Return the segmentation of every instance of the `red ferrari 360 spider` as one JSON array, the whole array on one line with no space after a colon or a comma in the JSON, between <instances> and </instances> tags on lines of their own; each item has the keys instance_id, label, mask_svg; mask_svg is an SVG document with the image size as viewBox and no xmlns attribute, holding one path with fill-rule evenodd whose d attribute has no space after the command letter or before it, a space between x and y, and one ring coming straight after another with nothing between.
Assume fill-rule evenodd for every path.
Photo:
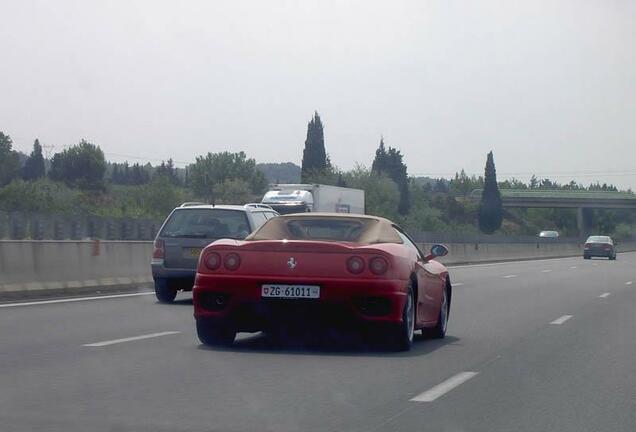
<instances>
[{"instance_id":1,"label":"red ferrari 360 spider","mask_svg":"<svg viewBox=\"0 0 636 432\"><path fill-rule=\"evenodd\" d=\"M244 240L220 239L206 247L200 255L193 293L194 311L198 335L202 343L212 345L232 344L238 331L270 331L274 325L290 326L305 323L369 325L391 336L387 340L398 350L410 350L416 328L432 337L441 338L445 337L451 302L451 285L447 269L433 258L448 254L444 245L434 245L426 257L403 230L389 220L374 216L313 213L280 216L269 220L259 229Z\"/></svg>"}]
</instances>

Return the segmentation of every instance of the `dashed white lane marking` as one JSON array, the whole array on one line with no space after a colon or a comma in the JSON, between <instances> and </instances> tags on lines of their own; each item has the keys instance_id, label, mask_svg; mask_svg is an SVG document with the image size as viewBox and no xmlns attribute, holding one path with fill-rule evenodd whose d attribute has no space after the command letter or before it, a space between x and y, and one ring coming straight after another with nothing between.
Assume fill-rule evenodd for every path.
<instances>
[{"instance_id":1,"label":"dashed white lane marking","mask_svg":"<svg viewBox=\"0 0 636 432\"><path fill-rule=\"evenodd\" d=\"M549 323L552 324L558 325L562 324L571 318L572 318L572 315L564 315Z\"/></svg>"},{"instance_id":2,"label":"dashed white lane marking","mask_svg":"<svg viewBox=\"0 0 636 432\"><path fill-rule=\"evenodd\" d=\"M458 286L462 286L466 284L461 282L456 282L451 284L453 285L452 286L456 287Z\"/></svg>"},{"instance_id":3,"label":"dashed white lane marking","mask_svg":"<svg viewBox=\"0 0 636 432\"><path fill-rule=\"evenodd\" d=\"M467 264L455 265L451 263L446 265L450 268L456 269L463 268L486 267L509 265L530 264L545 262L556 262L564 260L581 260L580 255L575 257L567 257L553 258L530 260L524 260L508 261L491 263L473 264ZM636 253L636 250L631 252L625 252L622 254L632 254Z\"/></svg>"},{"instance_id":4,"label":"dashed white lane marking","mask_svg":"<svg viewBox=\"0 0 636 432\"><path fill-rule=\"evenodd\" d=\"M486 267L506 265L523 264L532 264L544 262L557 262L562 260L566 260L581 259L578 257L562 257L558 258L551 258L545 259L527 260L507 261L490 263L474 264L466 264L458 265L448 264L449 269L451 267L455 269L460 268Z\"/></svg>"},{"instance_id":5,"label":"dashed white lane marking","mask_svg":"<svg viewBox=\"0 0 636 432\"><path fill-rule=\"evenodd\" d=\"M553 271L550 269L545 269L540 272L544 273L548 273Z\"/></svg>"},{"instance_id":6,"label":"dashed white lane marking","mask_svg":"<svg viewBox=\"0 0 636 432\"><path fill-rule=\"evenodd\" d=\"M633 281L629 281L624 284L626 285L632 285Z\"/></svg>"},{"instance_id":7,"label":"dashed white lane marking","mask_svg":"<svg viewBox=\"0 0 636 432\"><path fill-rule=\"evenodd\" d=\"M462 372L450 378L426 391L409 400L415 402L431 402L442 396L477 375L479 372L466 371L468 372Z\"/></svg>"},{"instance_id":8,"label":"dashed white lane marking","mask_svg":"<svg viewBox=\"0 0 636 432\"><path fill-rule=\"evenodd\" d=\"M502 277L507 279L511 278L515 278L518 276L516 275L512 274L514 275L507 275Z\"/></svg>"},{"instance_id":9,"label":"dashed white lane marking","mask_svg":"<svg viewBox=\"0 0 636 432\"><path fill-rule=\"evenodd\" d=\"M612 293L606 292L598 296L600 298L606 298Z\"/></svg>"},{"instance_id":10,"label":"dashed white lane marking","mask_svg":"<svg viewBox=\"0 0 636 432\"><path fill-rule=\"evenodd\" d=\"M121 294L113 295L95 296L89 297L71 298L51 300L36 301L30 302L12 303L0 304L0 308L16 307L21 306L28 306L59 303L74 302L96 300L119 298L138 296L149 295L154 295L154 292L142 292L140 293Z\"/></svg>"},{"instance_id":11,"label":"dashed white lane marking","mask_svg":"<svg viewBox=\"0 0 636 432\"><path fill-rule=\"evenodd\" d=\"M568 268L572 269L576 269L578 267L576 266L571 266Z\"/></svg>"},{"instance_id":12,"label":"dashed white lane marking","mask_svg":"<svg viewBox=\"0 0 636 432\"><path fill-rule=\"evenodd\" d=\"M82 346L89 347L99 347L111 345L121 343L134 341L146 339L159 337L163 336L177 334L181 331L165 331L167 332L162 332L143 335L125 338L85 344Z\"/></svg>"},{"instance_id":13,"label":"dashed white lane marking","mask_svg":"<svg viewBox=\"0 0 636 432\"><path fill-rule=\"evenodd\" d=\"M592 266L598 266L598 263L592 263Z\"/></svg>"}]
</instances>

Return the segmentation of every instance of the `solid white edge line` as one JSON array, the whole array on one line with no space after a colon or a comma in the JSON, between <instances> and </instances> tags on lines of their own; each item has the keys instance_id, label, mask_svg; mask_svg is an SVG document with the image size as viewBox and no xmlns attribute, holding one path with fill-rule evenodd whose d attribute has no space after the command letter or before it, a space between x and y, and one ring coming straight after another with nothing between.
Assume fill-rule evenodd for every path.
<instances>
[{"instance_id":1,"label":"solid white edge line","mask_svg":"<svg viewBox=\"0 0 636 432\"><path fill-rule=\"evenodd\" d=\"M572 315L564 315L560 317L549 323L552 324L558 325L562 324L571 318L572 318Z\"/></svg>"},{"instance_id":2,"label":"solid white edge line","mask_svg":"<svg viewBox=\"0 0 636 432\"><path fill-rule=\"evenodd\" d=\"M70 298L51 300L47 300L27 302L15 303L10 303L0 304L0 308L16 307L21 306L26 306L50 304L85 301L106 299L119 298L138 296L149 295L153 295L155 292L142 292L140 293L135 293L123 294L111 295L97 296L74 298Z\"/></svg>"},{"instance_id":3,"label":"solid white edge line","mask_svg":"<svg viewBox=\"0 0 636 432\"><path fill-rule=\"evenodd\" d=\"M98 342L85 344L81 346L88 347L99 347L111 345L121 343L140 340L152 338L180 333L180 331L168 331L143 335L131 337L112 340Z\"/></svg>"},{"instance_id":4,"label":"solid white edge line","mask_svg":"<svg viewBox=\"0 0 636 432\"><path fill-rule=\"evenodd\" d=\"M600 298L606 298L612 293L606 292L598 296Z\"/></svg>"},{"instance_id":5,"label":"solid white edge line","mask_svg":"<svg viewBox=\"0 0 636 432\"><path fill-rule=\"evenodd\" d=\"M478 372L467 371L465 372L461 372L424 392L409 400L413 402L431 402L442 396L477 375Z\"/></svg>"}]
</instances>

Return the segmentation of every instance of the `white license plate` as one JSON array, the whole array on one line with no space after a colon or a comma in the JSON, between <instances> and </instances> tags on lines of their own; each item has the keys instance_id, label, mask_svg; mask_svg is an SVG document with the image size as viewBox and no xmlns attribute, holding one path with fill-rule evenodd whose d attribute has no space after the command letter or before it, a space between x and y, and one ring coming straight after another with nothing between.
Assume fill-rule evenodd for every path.
<instances>
[{"instance_id":1,"label":"white license plate","mask_svg":"<svg viewBox=\"0 0 636 432\"><path fill-rule=\"evenodd\" d=\"M271 298L298 299L308 298L309 299L315 299L320 298L320 286L310 285L297 285L275 284L263 284L261 290L262 297Z\"/></svg>"}]
</instances>

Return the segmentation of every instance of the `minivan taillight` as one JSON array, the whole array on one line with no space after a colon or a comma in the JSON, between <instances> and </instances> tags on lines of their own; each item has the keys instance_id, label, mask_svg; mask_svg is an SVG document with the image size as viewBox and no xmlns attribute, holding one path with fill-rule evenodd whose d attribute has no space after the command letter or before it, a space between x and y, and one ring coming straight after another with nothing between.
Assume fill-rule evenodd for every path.
<instances>
[{"instance_id":1,"label":"minivan taillight","mask_svg":"<svg viewBox=\"0 0 636 432\"><path fill-rule=\"evenodd\" d=\"M162 261L165 257L165 245L163 240L155 240L152 258L154 260L160 260Z\"/></svg>"}]
</instances>

